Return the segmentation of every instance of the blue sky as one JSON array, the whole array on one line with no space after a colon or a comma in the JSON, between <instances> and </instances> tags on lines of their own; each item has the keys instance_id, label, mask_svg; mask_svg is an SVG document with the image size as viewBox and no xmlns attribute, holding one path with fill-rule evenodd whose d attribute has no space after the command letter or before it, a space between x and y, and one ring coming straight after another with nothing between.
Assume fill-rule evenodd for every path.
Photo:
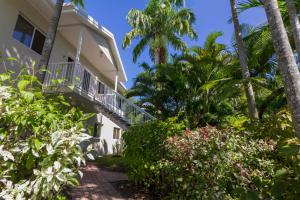
<instances>
[{"instance_id":1,"label":"blue sky","mask_svg":"<svg viewBox=\"0 0 300 200\"><path fill-rule=\"evenodd\" d=\"M126 16L129 10L133 8L142 9L146 6L148 0L85 0L85 8L89 14L101 24L110 30L115 36L116 40L128 78L128 82L124 84L129 88L132 86L133 80L141 70L138 64L145 61L150 62L147 50L138 60L136 65L132 61L132 51L136 42L133 43L132 46L124 50L122 48L122 40L125 35L130 29L126 20ZM195 41L185 40L189 46L198 45L202 45L207 35L214 31L221 31L225 34L218 41L230 45L233 32L233 25L228 23L228 20L230 16L230 9L229 0L187 0L186 6L191 9L196 14L197 20L196 24L194 26L199 36L198 40ZM256 9L243 13L240 17L240 23L248 23L252 25L258 25L266 21L265 15L262 9Z\"/></svg>"}]
</instances>

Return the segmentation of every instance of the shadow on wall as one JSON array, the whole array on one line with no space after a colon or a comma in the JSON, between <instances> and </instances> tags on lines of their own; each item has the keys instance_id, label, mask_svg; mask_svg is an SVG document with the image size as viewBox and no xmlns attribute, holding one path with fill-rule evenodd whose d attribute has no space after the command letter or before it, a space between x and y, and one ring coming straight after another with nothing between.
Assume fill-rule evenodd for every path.
<instances>
[{"instance_id":1,"label":"shadow on wall","mask_svg":"<svg viewBox=\"0 0 300 200\"><path fill-rule=\"evenodd\" d=\"M108 145L105 139L102 139L102 140L99 138L94 138L93 140L92 147L91 151L92 151L94 156L96 157L106 155L108 155L109 151L108 153Z\"/></svg>"},{"instance_id":2,"label":"shadow on wall","mask_svg":"<svg viewBox=\"0 0 300 200\"><path fill-rule=\"evenodd\" d=\"M122 155L124 147L124 143L122 139L121 139L117 141L116 140L115 144L112 145L113 153L113 155L117 155L118 156Z\"/></svg>"},{"instance_id":3,"label":"shadow on wall","mask_svg":"<svg viewBox=\"0 0 300 200\"><path fill-rule=\"evenodd\" d=\"M14 46L9 48L4 45L3 44L2 50L0 54L2 54L1 59L2 61L0 69L0 73L2 73L8 71L14 71L16 75L20 72L21 68L21 67L25 67L29 70L28 71L28 73L32 73L32 71L29 71L30 69L34 69L34 66L36 66L38 61L41 57L36 53L29 49L22 51L17 49L22 49L22 48ZM17 60L8 60L8 58L14 58ZM33 55L32 57L27 55ZM23 44L19 44L17 45L21 45Z\"/></svg>"}]
</instances>

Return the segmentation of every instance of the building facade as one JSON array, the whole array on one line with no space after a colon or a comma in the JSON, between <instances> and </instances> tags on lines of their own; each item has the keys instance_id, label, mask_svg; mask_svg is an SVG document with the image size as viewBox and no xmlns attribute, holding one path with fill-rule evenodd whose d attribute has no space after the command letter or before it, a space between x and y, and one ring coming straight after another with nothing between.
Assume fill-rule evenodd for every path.
<instances>
[{"instance_id":1,"label":"building facade","mask_svg":"<svg viewBox=\"0 0 300 200\"><path fill-rule=\"evenodd\" d=\"M99 154L109 154L118 153L121 146L120 141L122 132L130 125L144 122L153 119L153 117L122 96L125 93L126 89L123 83L127 81L126 75L113 34L97 22L82 9L69 3L64 5L48 67L48 71L44 82L45 92L57 92L57 90L72 98L72 104L80 107L86 112L96 114L86 124L86 129L93 137L93 142L92 146ZM0 68L0 73L4 73L5 67L18 73L22 66L33 66L39 61L45 40L48 27L54 8L54 3L50 0L0 0L0 40L2 56L16 58L18 62L12 61L2 63L3 67ZM59 84L55 84L55 80L63 80Z\"/></svg>"}]
</instances>

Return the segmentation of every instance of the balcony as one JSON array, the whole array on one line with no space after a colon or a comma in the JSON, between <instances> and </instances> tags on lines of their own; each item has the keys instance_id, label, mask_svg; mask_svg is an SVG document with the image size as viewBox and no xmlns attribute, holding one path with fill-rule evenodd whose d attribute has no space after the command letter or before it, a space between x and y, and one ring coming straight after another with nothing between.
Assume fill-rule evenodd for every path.
<instances>
[{"instance_id":1,"label":"balcony","mask_svg":"<svg viewBox=\"0 0 300 200\"><path fill-rule=\"evenodd\" d=\"M89 107L92 105L97 108L97 112L98 111L105 115L109 118L114 122L119 125L123 128L127 128L128 126L133 125L144 123L148 121L154 120L155 118L133 103L131 100L127 99L115 91L105 84L96 76L89 70L84 66L78 63L52 63L49 64L47 73L44 85L48 93L49 92L61 92L74 94L81 99L85 99L85 106Z\"/></svg>"}]
</instances>

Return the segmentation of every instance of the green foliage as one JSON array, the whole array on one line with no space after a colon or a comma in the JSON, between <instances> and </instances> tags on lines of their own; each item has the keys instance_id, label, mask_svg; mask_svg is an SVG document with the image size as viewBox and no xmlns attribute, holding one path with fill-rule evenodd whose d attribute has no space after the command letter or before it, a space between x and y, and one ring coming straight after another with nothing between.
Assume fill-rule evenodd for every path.
<instances>
[{"instance_id":1,"label":"green foliage","mask_svg":"<svg viewBox=\"0 0 300 200\"><path fill-rule=\"evenodd\" d=\"M179 6L183 1L165 0L150 0L144 11L135 9L130 10L127 16L127 20L132 29L129 33L127 33L123 41L123 48L129 47L134 39L140 39L133 52L133 59L134 63L148 45L151 59L154 61L155 57L159 56L159 63L164 63L167 61L168 53L168 46L172 47L176 50L186 50L186 45L181 38L183 36L187 36L193 39L197 37L192 25L195 21L195 17L191 10L174 6L174 4Z\"/></svg>"},{"instance_id":2,"label":"green foliage","mask_svg":"<svg viewBox=\"0 0 300 200\"><path fill-rule=\"evenodd\" d=\"M122 156L108 155L109 156L97 157L95 160L95 161L98 165L100 167L108 169L108 170L117 171L127 172L127 164Z\"/></svg>"},{"instance_id":3,"label":"green foliage","mask_svg":"<svg viewBox=\"0 0 300 200\"><path fill-rule=\"evenodd\" d=\"M89 139L88 135L81 133L82 122L89 117L76 108L70 106L67 100L62 95L45 95L41 89L40 84L35 76L27 74L24 71L16 77L11 73L0 74L0 198L7 199L51 199L60 198L59 195L65 185L78 185L79 167L84 161L84 156L79 145L83 141Z\"/></svg>"},{"instance_id":4,"label":"green foliage","mask_svg":"<svg viewBox=\"0 0 300 200\"><path fill-rule=\"evenodd\" d=\"M166 138L177 134L182 131L185 127L183 123L177 123L177 119L175 117L174 119L170 119L165 122L161 121L148 122L148 123L142 125L131 127L123 134L123 138L125 143L124 158L127 163L129 170L128 174L130 179L137 183L150 185L147 183L154 181L152 176L156 173L153 167L155 166L156 162L163 158L166 154L165 150L163 145ZM150 182L144 182L144 180L148 180Z\"/></svg>"},{"instance_id":5,"label":"green foliage","mask_svg":"<svg viewBox=\"0 0 300 200\"><path fill-rule=\"evenodd\" d=\"M219 32L214 32L208 35L203 47L192 47L188 52L181 55L174 56L172 60L168 63L151 67L144 63L142 66L144 70L136 79L133 87L127 93L128 97L136 96L140 97L139 103L147 109L151 113L157 117L163 119L179 115L183 118L188 120L191 127L196 127L200 125L213 124L219 123L223 117L234 113L235 107L233 104L233 98L228 98L234 94L239 95L240 89L237 81L232 80L232 75L236 70L236 60L227 50L225 45L217 42L217 39L223 34ZM237 89L232 90L233 87Z\"/></svg>"},{"instance_id":6,"label":"green foliage","mask_svg":"<svg viewBox=\"0 0 300 200\"><path fill-rule=\"evenodd\" d=\"M272 192L277 199L293 199L300 196L300 142L299 138L292 138L284 141L280 146L279 151L279 155L281 156L280 165L277 166L276 171L274 183L272 190Z\"/></svg>"},{"instance_id":7,"label":"green foliage","mask_svg":"<svg viewBox=\"0 0 300 200\"><path fill-rule=\"evenodd\" d=\"M157 164L163 166L161 170L165 177L160 189L163 189L168 199L247 199L251 197L257 200L260 195L264 199L271 197L269 191L274 173L274 169L275 161L268 157L275 151L275 145L263 140L250 138L247 134L241 135L230 129L221 130L211 127L206 127L193 131L187 131L182 135L169 138L166 142L166 146L168 150L168 156Z\"/></svg>"},{"instance_id":8,"label":"green foliage","mask_svg":"<svg viewBox=\"0 0 300 200\"><path fill-rule=\"evenodd\" d=\"M219 129L209 126L192 131L180 132L182 127L173 131L176 124L157 129L157 124L149 126L149 125L142 126L126 135L128 143L125 152L125 158L129 164L129 173L132 180L144 185L154 191L164 199L292 199L300 195L299 185L300 167L300 141L294 137L290 114L284 110L275 115L271 116L263 122L251 122L243 116L237 116L226 120L228 124L233 123L236 128Z\"/></svg>"},{"instance_id":9,"label":"green foliage","mask_svg":"<svg viewBox=\"0 0 300 200\"><path fill-rule=\"evenodd\" d=\"M262 138L266 138L273 139L279 141L283 141L289 138L291 138L295 136L293 127L291 113L284 109L283 110L266 118L262 121L258 121L246 124L245 125L244 127L249 131L250 131L257 136L255 137Z\"/></svg>"}]
</instances>

